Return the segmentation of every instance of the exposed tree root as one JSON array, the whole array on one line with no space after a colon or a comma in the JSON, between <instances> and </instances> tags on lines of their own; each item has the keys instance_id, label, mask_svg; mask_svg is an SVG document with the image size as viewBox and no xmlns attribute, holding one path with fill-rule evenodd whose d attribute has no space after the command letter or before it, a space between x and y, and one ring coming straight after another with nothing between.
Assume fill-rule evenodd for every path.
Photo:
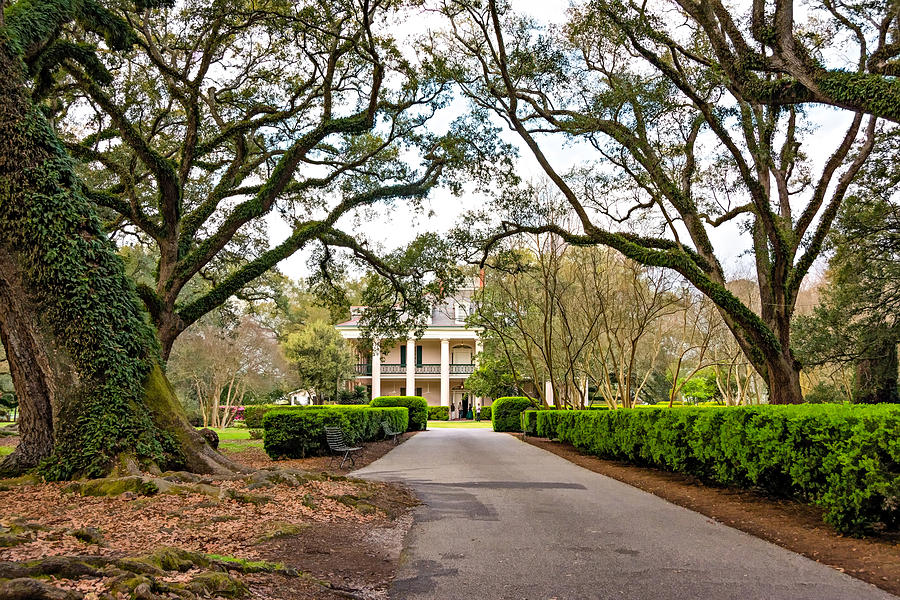
<instances>
[{"instance_id":1,"label":"exposed tree root","mask_svg":"<svg viewBox=\"0 0 900 600\"><path fill-rule=\"evenodd\" d=\"M306 576L296 570L278 564L196 553L174 548L161 548L152 554L136 558L116 558L92 556L58 556L24 562L0 562L0 585L0 598L23 598L57 600L77 600L83 597L79 592L51 585L35 578L49 576L61 580L92 578L105 578L106 598L114 599L121 592L128 597L152 600L168 595L191 600L212 596L239 597L248 594L247 586L231 574L270 573L293 577ZM167 581L175 574L200 569L186 581Z\"/></svg>"}]
</instances>

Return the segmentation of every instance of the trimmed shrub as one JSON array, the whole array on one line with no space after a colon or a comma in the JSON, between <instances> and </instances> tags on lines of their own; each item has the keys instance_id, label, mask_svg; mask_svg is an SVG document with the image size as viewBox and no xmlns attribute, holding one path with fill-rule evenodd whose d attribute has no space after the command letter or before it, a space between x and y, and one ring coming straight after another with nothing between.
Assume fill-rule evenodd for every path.
<instances>
[{"instance_id":1,"label":"trimmed shrub","mask_svg":"<svg viewBox=\"0 0 900 600\"><path fill-rule=\"evenodd\" d=\"M408 410L404 407L375 407L350 405L346 406L329 406L305 407L288 407L269 410L263 418L264 434L264 450L272 458L299 458L327 454L329 450L325 438L324 426L336 426L341 428L345 441L349 444L358 444L384 438L382 422L387 420L394 430L405 431L408 425Z\"/></svg>"},{"instance_id":2,"label":"trimmed shrub","mask_svg":"<svg viewBox=\"0 0 900 600\"><path fill-rule=\"evenodd\" d=\"M261 404L263 405L250 405L244 407L243 416L243 420L247 428L252 429L259 429L263 427L263 418L266 412L278 408L292 408L282 405Z\"/></svg>"},{"instance_id":3,"label":"trimmed shrub","mask_svg":"<svg viewBox=\"0 0 900 600\"><path fill-rule=\"evenodd\" d=\"M502 397L494 401L492 405L492 423L494 431L513 431L517 432L522 431L522 426L520 414L527 409L536 407L535 403L532 399L525 397Z\"/></svg>"},{"instance_id":4,"label":"trimmed shrub","mask_svg":"<svg viewBox=\"0 0 900 600\"><path fill-rule=\"evenodd\" d=\"M395 407L399 406L408 408L409 416L408 431L426 430L429 411L427 402L424 398L417 396L382 396L373 399L369 406L378 407Z\"/></svg>"},{"instance_id":5,"label":"trimmed shrub","mask_svg":"<svg viewBox=\"0 0 900 600\"><path fill-rule=\"evenodd\" d=\"M900 407L889 405L801 405L789 406L721 407L600 411L537 411L537 435L572 443L578 450L601 457L632 462L684 473L722 484L743 487L760 487L773 494L794 497L824 508L824 520L842 532L858 534L874 530L893 531L900 529Z\"/></svg>"},{"instance_id":6,"label":"trimmed shrub","mask_svg":"<svg viewBox=\"0 0 900 600\"><path fill-rule=\"evenodd\" d=\"M428 414L428 419L430 420L449 421L449 406L427 406Z\"/></svg>"},{"instance_id":7,"label":"trimmed shrub","mask_svg":"<svg viewBox=\"0 0 900 600\"><path fill-rule=\"evenodd\" d=\"M482 420L492 420L492 406L482 406L480 415Z\"/></svg>"},{"instance_id":8,"label":"trimmed shrub","mask_svg":"<svg viewBox=\"0 0 900 600\"><path fill-rule=\"evenodd\" d=\"M521 424L521 431L527 435L536 435L537 415L538 410L534 409L529 409L522 412L520 416Z\"/></svg>"}]
</instances>

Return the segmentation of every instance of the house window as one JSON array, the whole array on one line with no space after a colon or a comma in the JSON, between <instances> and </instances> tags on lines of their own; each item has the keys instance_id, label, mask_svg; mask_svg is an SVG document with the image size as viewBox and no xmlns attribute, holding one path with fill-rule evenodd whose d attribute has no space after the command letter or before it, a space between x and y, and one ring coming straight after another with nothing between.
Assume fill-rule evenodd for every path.
<instances>
[{"instance_id":1,"label":"house window","mask_svg":"<svg viewBox=\"0 0 900 600\"><path fill-rule=\"evenodd\" d=\"M404 366L406 365L407 361L407 348L405 345L401 345L400 348L400 364Z\"/></svg>"},{"instance_id":2,"label":"house window","mask_svg":"<svg viewBox=\"0 0 900 600\"><path fill-rule=\"evenodd\" d=\"M423 391L421 387L417 387L416 389L415 387L415 395L421 397Z\"/></svg>"}]
</instances>

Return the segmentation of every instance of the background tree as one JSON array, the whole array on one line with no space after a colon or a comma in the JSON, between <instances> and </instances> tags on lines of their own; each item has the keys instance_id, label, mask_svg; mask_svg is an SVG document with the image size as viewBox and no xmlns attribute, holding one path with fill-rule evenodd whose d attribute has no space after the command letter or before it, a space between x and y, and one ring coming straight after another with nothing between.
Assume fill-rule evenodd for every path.
<instances>
[{"instance_id":1,"label":"background tree","mask_svg":"<svg viewBox=\"0 0 900 600\"><path fill-rule=\"evenodd\" d=\"M521 395L516 384L516 380L506 361L487 351L478 358L478 366L464 382L464 388L476 397L495 399L501 397Z\"/></svg>"},{"instance_id":2,"label":"background tree","mask_svg":"<svg viewBox=\"0 0 900 600\"><path fill-rule=\"evenodd\" d=\"M574 6L564 29L545 32L492 1L448 0L442 4L452 27L431 46L476 111L501 120L520 138L579 218L575 228L566 229L543 219L527 197L490 207L485 213L499 215L501 228L483 232L485 246L522 233L554 232L572 245L607 245L641 264L673 269L714 302L750 362L768 384L770 402L778 404L802 402L799 363L791 352L790 323L801 283L818 255L845 193L875 144L876 119L852 114L844 134L823 165L812 165L802 150L808 128L816 125L810 114L793 104L762 103L738 81L733 68L716 55L717 38L693 18L673 19L668 2L655 5L594 1ZM726 224L741 228L754 256L761 311L758 315L731 292L711 231ZM554 165L541 144L549 133L594 150L594 158L568 174ZM773 89L793 85L794 77L775 71L766 74ZM868 46L857 45L860 63L865 64ZM806 24L816 32L815 20Z\"/></svg>"},{"instance_id":3,"label":"background tree","mask_svg":"<svg viewBox=\"0 0 900 600\"><path fill-rule=\"evenodd\" d=\"M829 262L828 279L822 294L822 301L812 314L798 318L795 324L798 350L805 361L812 365L853 365L855 371L851 397L855 403L898 402L898 368L897 347L900 341L900 209L896 197L900 174L896 164L896 153L900 144L896 136L891 136L880 150L867 164L856 192L842 208L831 241L834 253Z\"/></svg>"},{"instance_id":4,"label":"background tree","mask_svg":"<svg viewBox=\"0 0 900 600\"><path fill-rule=\"evenodd\" d=\"M207 318L191 327L177 340L168 364L169 376L182 398L194 398L205 427L227 427L233 419L235 407L242 406L247 395L263 396L274 390L283 390L295 380L273 332L264 328L251 317L245 316L234 327L226 327Z\"/></svg>"},{"instance_id":5,"label":"background tree","mask_svg":"<svg viewBox=\"0 0 900 600\"><path fill-rule=\"evenodd\" d=\"M307 246L319 245L327 258L334 248L350 247L358 258L370 253L358 239L339 230L341 220L379 202L421 198L440 180L450 181L450 171L473 164L466 155L467 140L454 128L441 138L424 131L425 125L446 100L444 82L422 76L401 54L388 34L389 23L405 5L401 2L345 0L306 0L295 4L274 0L216 0L212 3L188 2L157 10L122 12L137 52L102 54L103 79L97 79L91 67L76 60L61 60L62 75L55 82L42 72L35 94L57 99L47 102L68 150L81 161L87 196L98 206L118 240L135 237L154 246L157 256L153 279L137 288L157 330L165 360L180 332L234 295L253 295L250 285L278 262ZM278 242L267 237L270 216L279 214L292 228L287 238ZM63 29L60 43L74 45L82 40L78 29Z\"/></svg>"},{"instance_id":6,"label":"background tree","mask_svg":"<svg viewBox=\"0 0 900 600\"><path fill-rule=\"evenodd\" d=\"M313 321L298 332L290 334L284 344L287 359L295 368L300 380L300 385L305 389L314 391L317 403L321 404L327 399L336 400L343 384L353 377L356 362L346 341L332 325L324 321Z\"/></svg>"}]
</instances>

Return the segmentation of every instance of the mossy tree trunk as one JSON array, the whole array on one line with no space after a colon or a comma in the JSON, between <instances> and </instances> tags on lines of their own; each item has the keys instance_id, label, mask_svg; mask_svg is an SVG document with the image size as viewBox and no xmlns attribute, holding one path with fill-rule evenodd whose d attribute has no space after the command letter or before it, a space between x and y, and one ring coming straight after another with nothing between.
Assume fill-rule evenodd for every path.
<instances>
[{"instance_id":1,"label":"mossy tree trunk","mask_svg":"<svg viewBox=\"0 0 900 600\"><path fill-rule=\"evenodd\" d=\"M0 307L0 330L16 388L20 392L21 440L19 447L0 466L0 471L13 474L40 464L43 474L52 479L102 476L117 470L182 468L198 472L231 471L237 467L213 451L190 426L160 366L158 345L121 263L84 194L70 161L42 111L31 99L23 53L45 42L39 24L52 31L80 9L103 10L88 0L73 5L60 1L8 8L4 25L0 26ZM16 16L24 14L26 27L15 28Z\"/></svg>"}]
</instances>

